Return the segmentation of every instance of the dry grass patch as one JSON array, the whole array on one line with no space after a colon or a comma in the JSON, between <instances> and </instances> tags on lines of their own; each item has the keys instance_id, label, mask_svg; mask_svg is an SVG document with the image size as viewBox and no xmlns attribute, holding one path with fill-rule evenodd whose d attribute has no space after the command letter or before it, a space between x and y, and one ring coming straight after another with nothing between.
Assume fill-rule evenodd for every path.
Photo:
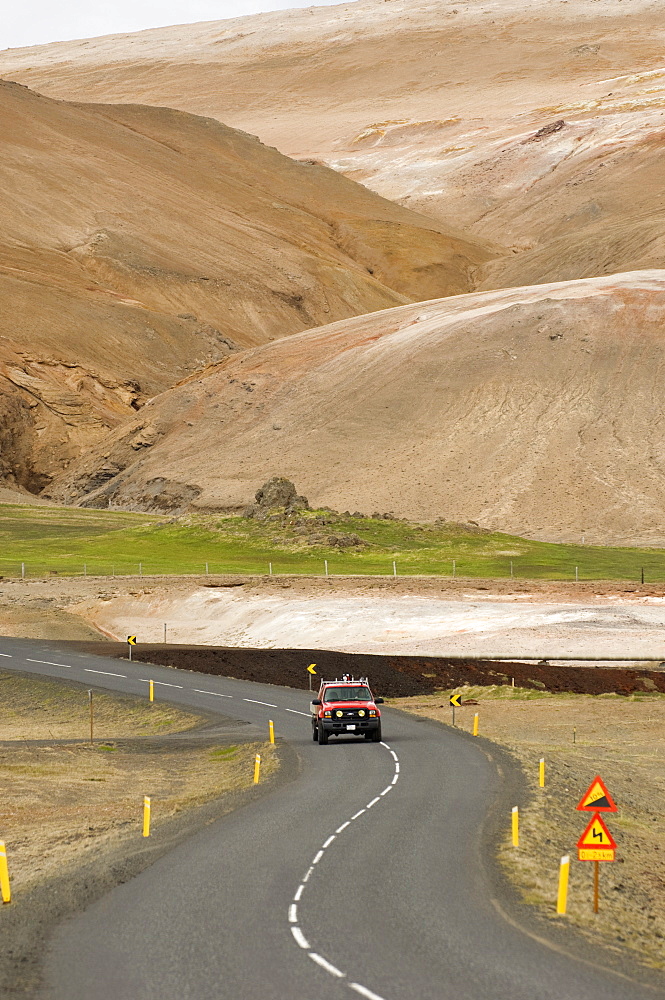
<instances>
[{"instance_id":1,"label":"dry grass patch","mask_svg":"<svg viewBox=\"0 0 665 1000\"><path fill-rule=\"evenodd\" d=\"M268 744L227 745L205 738L168 739L168 735L190 729L200 719L167 706L95 693L100 739L93 744L66 741L86 737L88 721L87 692L50 682L0 675L0 731L5 742L0 748L0 837L6 841L14 893L62 870L63 866L76 865L124 838L139 841L141 833L143 795L151 795L153 836L176 814L252 784L254 753L262 753L262 778L270 775L278 765L273 747ZM33 745L26 740L52 740L47 745Z\"/></svg>"},{"instance_id":2,"label":"dry grass patch","mask_svg":"<svg viewBox=\"0 0 665 1000\"><path fill-rule=\"evenodd\" d=\"M591 939L617 951L628 948L636 959L653 968L665 968L665 846L662 835L665 806L665 697L658 695L613 696L557 695L507 687L485 688L456 688L464 697L476 699L480 704L456 710L457 726L471 732L474 713L479 712L480 735L508 748L522 762L532 798L520 816L520 847L516 851L510 843L510 815L506 816L506 834L498 852L501 864L527 903L538 906L543 914L554 919L559 860L563 854L571 855L571 877L567 920ZM620 809L605 819L618 844L617 862L601 865L601 909L596 917L592 912L592 864L577 862L576 843L591 815L574 809L597 772L603 777ZM393 700L394 706L450 724L449 691L433 695ZM546 788L538 788L538 761L543 756L546 761Z\"/></svg>"}]
</instances>

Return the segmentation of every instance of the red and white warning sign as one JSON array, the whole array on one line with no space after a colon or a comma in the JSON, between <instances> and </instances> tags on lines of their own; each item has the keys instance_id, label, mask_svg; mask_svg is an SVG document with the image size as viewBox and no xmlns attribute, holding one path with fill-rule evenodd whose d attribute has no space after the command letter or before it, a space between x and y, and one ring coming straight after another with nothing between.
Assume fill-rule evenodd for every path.
<instances>
[{"instance_id":1,"label":"red and white warning sign","mask_svg":"<svg viewBox=\"0 0 665 1000\"><path fill-rule=\"evenodd\" d=\"M617 807L613 799L601 777L597 775L592 782L587 791L580 801L576 808L578 811L591 811L595 813L602 812L617 812Z\"/></svg>"}]
</instances>

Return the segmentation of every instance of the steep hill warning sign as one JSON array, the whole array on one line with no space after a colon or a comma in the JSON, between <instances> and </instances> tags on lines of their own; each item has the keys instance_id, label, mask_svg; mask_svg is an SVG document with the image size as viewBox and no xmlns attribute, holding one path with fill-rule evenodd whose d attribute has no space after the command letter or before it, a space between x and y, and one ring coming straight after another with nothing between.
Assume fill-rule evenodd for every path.
<instances>
[{"instance_id":1,"label":"steep hill warning sign","mask_svg":"<svg viewBox=\"0 0 665 1000\"><path fill-rule=\"evenodd\" d=\"M577 843L578 851L578 860L583 861L615 861L616 843L600 815L596 813L591 820Z\"/></svg>"},{"instance_id":2,"label":"steep hill warning sign","mask_svg":"<svg viewBox=\"0 0 665 1000\"><path fill-rule=\"evenodd\" d=\"M617 807L601 777L597 775L575 809L582 811L603 812L617 812Z\"/></svg>"}]
</instances>

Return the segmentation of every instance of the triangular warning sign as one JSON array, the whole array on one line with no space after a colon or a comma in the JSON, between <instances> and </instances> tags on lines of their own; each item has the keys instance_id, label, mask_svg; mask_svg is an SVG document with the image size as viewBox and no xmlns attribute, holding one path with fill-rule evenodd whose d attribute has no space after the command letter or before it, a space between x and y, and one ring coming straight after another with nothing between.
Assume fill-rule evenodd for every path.
<instances>
[{"instance_id":1,"label":"triangular warning sign","mask_svg":"<svg viewBox=\"0 0 665 1000\"><path fill-rule=\"evenodd\" d=\"M580 811L605 812L617 812L617 807L602 779L600 776L596 776L577 806L576 809Z\"/></svg>"},{"instance_id":2,"label":"triangular warning sign","mask_svg":"<svg viewBox=\"0 0 665 1000\"><path fill-rule=\"evenodd\" d=\"M579 840L577 844L578 848L595 849L616 849L616 843L600 815L596 814L592 818Z\"/></svg>"}]
</instances>

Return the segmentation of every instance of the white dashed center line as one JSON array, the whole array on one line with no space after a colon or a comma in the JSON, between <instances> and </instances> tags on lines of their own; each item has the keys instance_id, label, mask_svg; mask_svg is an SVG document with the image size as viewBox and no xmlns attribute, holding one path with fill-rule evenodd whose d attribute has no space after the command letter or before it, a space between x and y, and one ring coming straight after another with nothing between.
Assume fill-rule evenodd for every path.
<instances>
[{"instance_id":1,"label":"white dashed center line","mask_svg":"<svg viewBox=\"0 0 665 1000\"><path fill-rule=\"evenodd\" d=\"M300 902L307 884L316 866L322 858L326 849L330 847L339 835L350 826L353 821L357 819L378 803L382 797L392 790L399 777L399 765L397 756L386 743L380 744L390 751L395 761L395 772L391 783L364 808L359 810L348 820L339 826L335 832L327 838L312 860L312 864L302 879L288 910L288 919L291 931L299 947L308 952L308 957L314 962L331 975L341 980L347 980L346 984L349 988L367 1000L383 1000L385 999L361 984L348 981L347 973L343 972L324 957L311 949L308 942L297 923L298 914L296 904Z\"/></svg>"},{"instance_id":2,"label":"white dashed center line","mask_svg":"<svg viewBox=\"0 0 665 1000\"><path fill-rule=\"evenodd\" d=\"M303 949L308 951L310 950L310 946L299 927L295 926L292 926L291 929L292 934L298 945Z\"/></svg>"},{"instance_id":3,"label":"white dashed center line","mask_svg":"<svg viewBox=\"0 0 665 1000\"><path fill-rule=\"evenodd\" d=\"M122 675L122 674L99 670L95 670L90 668L84 668L84 672L88 672L90 673L127 679L126 675Z\"/></svg>"},{"instance_id":4,"label":"white dashed center line","mask_svg":"<svg viewBox=\"0 0 665 1000\"><path fill-rule=\"evenodd\" d=\"M231 695L210 691L198 689L193 689L196 693L200 693L206 695L210 695L225 698L233 698L233 696Z\"/></svg>"},{"instance_id":5,"label":"white dashed center line","mask_svg":"<svg viewBox=\"0 0 665 1000\"><path fill-rule=\"evenodd\" d=\"M359 984L355 983L350 983L348 987L367 999L368 1000L383 1000L383 998Z\"/></svg>"},{"instance_id":6,"label":"white dashed center line","mask_svg":"<svg viewBox=\"0 0 665 1000\"><path fill-rule=\"evenodd\" d=\"M172 688L183 689L183 685L180 685L166 682L156 681L156 680L152 682L156 685L170 687ZM140 681L145 682L149 682L151 679L139 678Z\"/></svg>"},{"instance_id":7,"label":"white dashed center line","mask_svg":"<svg viewBox=\"0 0 665 1000\"><path fill-rule=\"evenodd\" d=\"M344 978L345 974L338 969L321 956L314 952L310 952L309 957L331 974L339 978Z\"/></svg>"},{"instance_id":8,"label":"white dashed center line","mask_svg":"<svg viewBox=\"0 0 665 1000\"><path fill-rule=\"evenodd\" d=\"M31 662L39 664L50 665L61 667L68 669L72 669L71 665L69 665L47 661L38 660L36 659L26 658L26 662Z\"/></svg>"}]
</instances>

